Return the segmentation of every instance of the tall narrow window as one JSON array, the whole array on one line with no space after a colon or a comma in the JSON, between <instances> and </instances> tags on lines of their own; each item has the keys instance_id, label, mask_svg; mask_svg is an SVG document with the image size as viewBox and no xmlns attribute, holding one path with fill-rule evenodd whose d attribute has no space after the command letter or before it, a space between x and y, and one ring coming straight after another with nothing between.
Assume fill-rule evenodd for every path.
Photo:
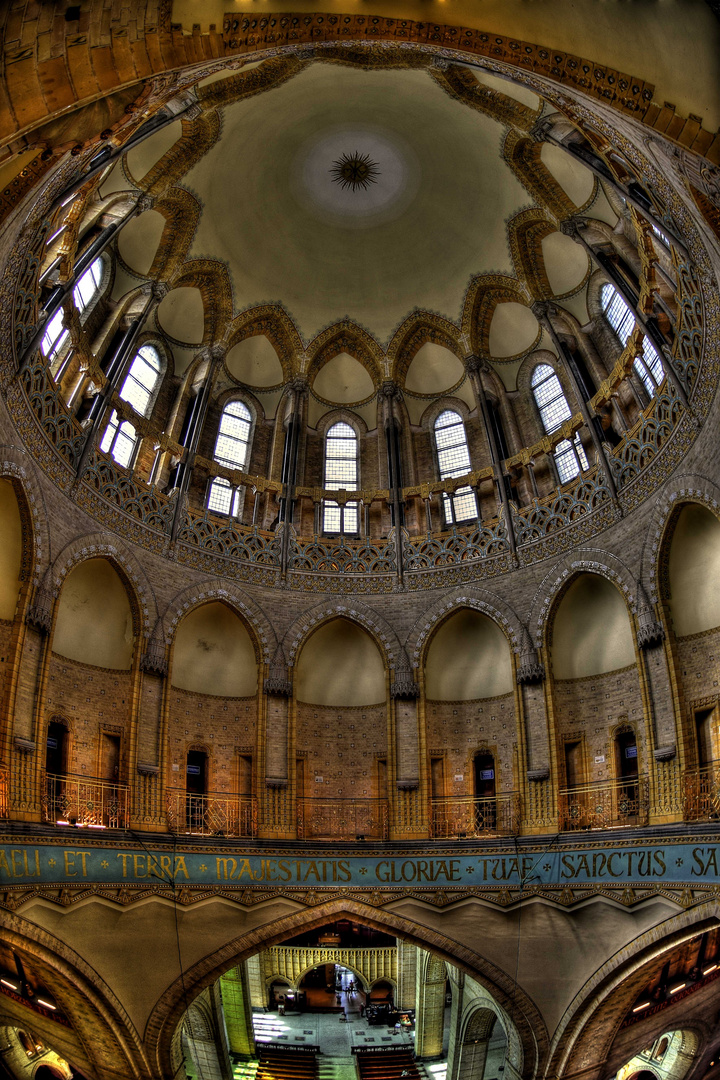
<instances>
[{"instance_id":1,"label":"tall narrow window","mask_svg":"<svg viewBox=\"0 0 720 1080\"><path fill-rule=\"evenodd\" d=\"M69 332L63 325L64 312L61 307L48 322L40 346L42 352L46 359L52 363L57 359L60 352L69 338Z\"/></svg>"},{"instance_id":2,"label":"tall narrow window","mask_svg":"<svg viewBox=\"0 0 720 1080\"><path fill-rule=\"evenodd\" d=\"M445 410L437 418L434 425L434 432L440 479L452 478L465 475L471 471L471 465L464 424L461 416L454 411ZM471 488L467 486L458 489L453 496L443 495L444 516L446 525L456 522L470 521L477 518L477 503L475 495Z\"/></svg>"},{"instance_id":3,"label":"tall narrow window","mask_svg":"<svg viewBox=\"0 0 720 1080\"><path fill-rule=\"evenodd\" d=\"M140 416L148 415L158 386L162 369L162 362L158 352L152 345L143 345L135 356L126 375L119 393L120 397L129 403ZM127 468L131 463L138 441L137 431L131 422L122 420L114 409L100 445L102 451L110 454L117 463Z\"/></svg>"},{"instance_id":4,"label":"tall narrow window","mask_svg":"<svg viewBox=\"0 0 720 1080\"><path fill-rule=\"evenodd\" d=\"M80 277L73 291L74 302L79 312L83 312L88 306L100 288L103 274L103 262L102 257L98 257L91 265L89 269Z\"/></svg>"},{"instance_id":5,"label":"tall narrow window","mask_svg":"<svg viewBox=\"0 0 720 1080\"><path fill-rule=\"evenodd\" d=\"M612 284L604 284L601 290L601 304L603 312L609 324L615 332L623 348L635 325L635 315ZM642 346L642 355L635 358L633 366L636 373L642 382L649 397L653 397L664 377L663 366L661 358L647 337L645 335Z\"/></svg>"},{"instance_id":6,"label":"tall narrow window","mask_svg":"<svg viewBox=\"0 0 720 1080\"><path fill-rule=\"evenodd\" d=\"M358 441L356 433L351 426L343 422L338 422L327 431L325 442L325 466L324 487L328 490L356 490L358 486ZM343 509L337 502L326 500L323 507L323 531L331 533L358 533L358 504L354 502L346 503Z\"/></svg>"},{"instance_id":7,"label":"tall narrow window","mask_svg":"<svg viewBox=\"0 0 720 1080\"><path fill-rule=\"evenodd\" d=\"M215 461L231 469L244 470L248 459L252 424L252 415L248 407L241 401L234 400L226 405L222 413L213 456ZM240 497L244 490L233 485L226 479L216 476L210 485L207 505L210 510L216 513L236 516L240 510Z\"/></svg>"},{"instance_id":8,"label":"tall narrow window","mask_svg":"<svg viewBox=\"0 0 720 1080\"><path fill-rule=\"evenodd\" d=\"M557 430L572 414L558 377L550 365L540 364L534 369L531 380L531 386L543 427L546 433L550 434ZM564 483L578 475L580 471L588 469L588 463L578 432L572 441L564 440L557 445L554 456L560 482Z\"/></svg>"}]
</instances>

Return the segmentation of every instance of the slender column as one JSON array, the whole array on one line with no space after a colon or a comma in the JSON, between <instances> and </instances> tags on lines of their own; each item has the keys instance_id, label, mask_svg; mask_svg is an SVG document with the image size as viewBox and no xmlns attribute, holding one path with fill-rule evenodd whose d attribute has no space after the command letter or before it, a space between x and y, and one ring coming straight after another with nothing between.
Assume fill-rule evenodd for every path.
<instances>
[{"instance_id":1,"label":"slender column","mask_svg":"<svg viewBox=\"0 0 720 1080\"><path fill-rule=\"evenodd\" d=\"M416 983L417 947L407 943L398 938L396 942L398 961L398 973L396 1007L402 1010L415 1008L416 1000Z\"/></svg>"},{"instance_id":2,"label":"slender column","mask_svg":"<svg viewBox=\"0 0 720 1080\"><path fill-rule=\"evenodd\" d=\"M581 244L595 265L601 269L611 281L626 303L634 313L637 321L661 358L663 365L678 396L686 409L690 408L685 389L672 361L672 354L655 318L646 316L639 307L637 297L631 289L628 283L611 260L596 252L583 235L583 231L588 225L587 220L582 218L571 218L561 223L561 232Z\"/></svg>"},{"instance_id":3,"label":"slender column","mask_svg":"<svg viewBox=\"0 0 720 1080\"><path fill-rule=\"evenodd\" d=\"M503 510L509 545L514 557L516 551L516 543L508 496L505 474L502 465L501 457L495 431L491 422L488 403L481 377L482 363L478 357L471 355L465 359L465 368L472 386L477 405L481 413L494 471L497 494Z\"/></svg>"},{"instance_id":4,"label":"slender column","mask_svg":"<svg viewBox=\"0 0 720 1080\"><path fill-rule=\"evenodd\" d=\"M220 983L223 1013L227 1032L229 1049L232 1054L250 1056L255 1054L255 1046L249 988L246 969L244 963L221 975Z\"/></svg>"},{"instance_id":5,"label":"slender column","mask_svg":"<svg viewBox=\"0 0 720 1080\"><path fill-rule=\"evenodd\" d=\"M281 539L281 572L284 577L287 571L289 543L289 526L292 524L295 498L294 494L297 478L300 437L304 416L304 408L308 392L307 379L303 376L297 376L290 385L289 391L290 399L289 408L286 414L285 440L281 471L281 481L284 486L280 500L279 523L284 523Z\"/></svg>"},{"instance_id":6,"label":"slender column","mask_svg":"<svg viewBox=\"0 0 720 1080\"><path fill-rule=\"evenodd\" d=\"M292 686L287 666L280 647L270 666L268 675L264 682L264 691L267 697L265 765L265 783L273 787L286 787L288 783L288 737L289 703L292 692Z\"/></svg>"},{"instance_id":7,"label":"slender column","mask_svg":"<svg viewBox=\"0 0 720 1080\"><path fill-rule=\"evenodd\" d=\"M40 313L33 336L18 361L18 370L22 372L40 345L48 324L75 287L80 277L102 253L122 228L131 218L151 209L154 201L150 196L141 195L122 218L107 225L89 246L75 261L72 274L68 281L58 284L49 295Z\"/></svg>"},{"instance_id":8,"label":"slender column","mask_svg":"<svg viewBox=\"0 0 720 1080\"><path fill-rule=\"evenodd\" d=\"M550 313L551 305L543 301L536 301L532 306L532 310L542 327L547 330L556 349L559 358L569 376L574 388L584 422L589 431L599 462L604 462L607 485L611 493L612 498L617 504L617 492L609 461L607 459L593 419L590 415L587 405L583 383L569 350L559 337L550 319Z\"/></svg>"},{"instance_id":9,"label":"slender column","mask_svg":"<svg viewBox=\"0 0 720 1080\"><path fill-rule=\"evenodd\" d=\"M398 575L402 582L403 572L402 530L404 522L404 509L401 496L402 488L402 461L400 451L400 432L401 426L395 405L402 395L398 387L392 380L385 380L380 388L380 399L382 407L382 418L386 442L392 522L395 528L396 560Z\"/></svg>"},{"instance_id":10,"label":"slender column","mask_svg":"<svg viewBox=\"0 0 720 1080\"><path fill-rule=\"evenodd\" d=\"M674 244L685 257L689 259L689 253L685 244L664 221L658 218L646 193L636 180L624 185L617 179L604 161L588 145L562 141L552 133L553 121L549 118L542 118L534 124L529 133L531 138L537 142L548 142L558 147L581 162L602 180L610 185L622 199L634 206L649 222L662 232L671 235Z\"/></svg>"},{"instance_id":11,"label":"slender column","mask_svg":"<svg viewBox=\"0 0 720 1080\"><path fill-rule=\"evenodd\" d=\"M155 283L143 287L143 293L147 295L147 300L141 312L130 324L118 348L108 364L105 384L92 403L86 422L87 435L77 465L77 477L81 477L95 448L99 434L105 423L106 415L112 396L117 389L129 358L153 303L162 298L167 292L167 286Z\"/></svg>"},{"instance_id":12,"label":"slender column","mask_svg":"<svg viewBox=\"0 0 720 1080\"><path fill-rule=\"evenodd\" d=\"M177 468L173 486L178 492L173 520L171 535L172 541L176 539L186 512L187 496L200 440L207 416L213 387L217 372L225 355L225 348L218 343L206 349L207 366L202 386L189 406L186 417L184 442L185 452Z\"/></svg>"},{"instance_id":13,"label":"slender column","mask_svg":"<svg viewBox=\"0 0 720 1080\"><path fill-rule=\"evenodd\" d=\"M443 1049L446 973L444 962L420 949L417 964L416 1016L416 1055L423 1059L440 1057Z\"/></svg>"},{"instance_id":14,"label":"slender column","mask_svg":"<svg viewBox=\"0 0 720 1080\"><path fill-rule=\"evenodd\" d=\"M402 655L396 667L394 680L391 685L391 696L395 703L396 779L397 787L401 789L416 789L419 785L419 762L417 700L420 692L419 686L415 681L407 657Z\"/></svg>"},{"instance_id":15,"label":"slender column","mask_svg":"<svg viewBox=\"0 0 720 1080\"><path fill-rule=\"evenodd\" d=\"M151 830L166 824L166 817L161 802L161 789L163 782L160 775L161 755L161 736L163 717L163 702L168 666L165 649L161 643L150 641L140 659L140 669L142 673L137 722L137 738L134 756L137 776L130 775L133 786L131 820L134 828Z\"/></svg>"}]
</instances>

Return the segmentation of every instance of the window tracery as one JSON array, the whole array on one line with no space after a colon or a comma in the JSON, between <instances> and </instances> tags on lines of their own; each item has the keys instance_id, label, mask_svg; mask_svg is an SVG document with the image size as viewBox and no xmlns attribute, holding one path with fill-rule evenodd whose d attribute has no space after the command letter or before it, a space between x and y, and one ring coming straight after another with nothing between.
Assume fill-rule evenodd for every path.
<instances>
[{"instance_id":1,"label":"window tracery","mask_svg":"<svg viewBox=\"0 0 720 1080\"><path fill-rule=\"evenodd\" d=\"M354 429L347 423L340 421L329 428L325 437L324 470L324 486L326 490L357 490L359 481L358 471L358 436ZM328 533L358 533L358 502L348 502L343 506L336 502L325 500L323 507L323 530Z\"/></svg>"},{"instance_id":2,"label":"window tracery","mask_svg":"<svg viewBox=\"0 0 720 1080\"><path fill-rule=\"evenodd\" d=\"M440 476L442 480L465 475L471 471L471 465L464 423L461 416L452 410L445 410L436 418L433 429ZM458 489L453 496L443 494L443 505L445 525L477 519L477 502L475 494L470 487L466 486Z\"/></svg>"},{"instance_id":3,"label":"window tracery","mask_svg":"<svg viewBox=\"0 0 720 1080\"><path fill-rule=\"evenodd\" d=\"M558 377L552 367L547 364L539 364L532 373L531 386L534 398L545 434L553 434L572 414ZM574 478L589 467L579 434L576 434L573 440L564 440L557 444L554 454L554 458L560 482L564 483Z\"/></svg>"},{"instance_id":4,"label":"window tracery","mask_svg":"<svg viewBox=\"0 0 720 1080\"><path fill-rule=\"evenodd\" d=\"M233 400L225 406L221 415L213 457L218 463L232 469L244 470L247 462L252 432L253 417L247 405L242 400ZM214 477L208 491L207 507L213 512L230 516L237 516L241 510L241 500L244 490L231 484L229 480L222 477Z\"/></svg>"},{"instance_id":5,"label":"window tracery","mask_svg":"<svg viewBox=\"0 0 720 1080\"><path fill-rule=\"evenodd\" d=\"M127 401L139 415L147 417L159 386L162 372L162 360L158 351L153 345L145 344L138 350L128 370L119 393L120 398ZM110 454L117 463L124 467L128 467L132 461L138 441L138 434L133 424L120 418L117 410L113 410L100 445L102 451Z\"/></svg>"},{"instance_id":6,"label":"window tracery","mask_svg":"<svg viewBox=\"0 0 720 1080\"><path fill-rule=\"evenodd\" d=\"M610 284L604 284L601 290L601 306L606 319L624 347L625 343L635 327L635 315L615 287ZM642 346L642 355L635 358L633 366L649 397L654 396L664 377L662 359L645 335Z\"/></svg>"}]
</instances>

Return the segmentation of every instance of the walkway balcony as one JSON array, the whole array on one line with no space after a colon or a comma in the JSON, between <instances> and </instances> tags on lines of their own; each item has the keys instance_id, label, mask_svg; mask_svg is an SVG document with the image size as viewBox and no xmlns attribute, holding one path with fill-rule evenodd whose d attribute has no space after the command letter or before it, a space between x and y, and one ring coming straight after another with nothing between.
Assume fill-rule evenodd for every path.
<instances>
[{"instance_id":1,"label":"walkway balcony","mask_svg":"<svg viewBox=\"0 0 720 1080\"><path fill-rule=\"evenodd\" d=\"M641 778L598 782L558 791L559 831L576 831L622 827L635 827L647 824L649 807L648 782L646 777Z\"/></svg>"},{"instance_id":2,"label":"walkway balcony","mask_svg":"<svg viewBox=\"0 0 720 1080\"><path fill-rule=\"evenodd\" d=\"M170 789L166 794L167 825L170 831L178 835L188 835L247 838L257 836L257 817L256 802L253 797L222 793L192 794L180 789Z\"/></svg>"},{"instance_id":3,"label":"walkway balcony","mask_svg":"<svg viewBox=\"0 0 720 1080\"><path fill-rule=\"evenodd\" d=\"M48 823L59 824L65 823L85 827L123 829L128 828L128 814L129 802L127 785L109 782L100 778L70 775L43 774L41 797L43 820Z\"/></svg>"},{"instance_id":4,"label":"walkway balcony","mask_svg":"<svg viewBox=\"0 0 720 1080\"><path fill-rule=\"evenodd\" d=\"M0 819L6 819L8 816L8 809L9 805L8 796L8 770L6 766L0 764Z\"/></svg>"},{"instance_id":5,"label":"walkway balcony","mask_svg":"<svg viewBox=\"0 0 720 1080\"><path fill-rule=\"evenodd\" d=\"M500 794L492 798L431 798L431 829L433 838L470 838L484 836L516 835L519 827L520 809L519 793L514 792Z\"/></svg>"},{"instance_id":6,"label":"walkway balcony","mask_svg":"<svg viewBox=\"0 0 720 1080\"><path fill-rule=\"evenodd\" d=\"M688 770L683 776L683 815L685 821L720 821L720 762L713 763L697 770Z\"/></svg>"},{"instance_id":7,"label":"walkway balcony","mask_svg":"<svg viewBox=\"0 0 720 1080\"><path fill-rule=\"evenodd\" d=\"M297 800L297 835L299 839L340 840L354 841L360 839L386 840L389 834L389 818L387 801L382 799L365 799L361 800L301 798Z\"/></svg>"}]
</instances>

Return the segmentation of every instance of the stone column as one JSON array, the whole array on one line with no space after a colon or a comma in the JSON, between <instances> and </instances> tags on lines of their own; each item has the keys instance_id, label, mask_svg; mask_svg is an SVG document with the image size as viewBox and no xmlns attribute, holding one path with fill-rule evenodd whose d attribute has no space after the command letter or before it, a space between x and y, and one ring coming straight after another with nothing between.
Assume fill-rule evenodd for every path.
<instances>
[{"instance_id":1,"label":"stone column","mask_svg":"<svg viewBox=\"0 0 720 1080\"><path fill-rule=\"evenodd\" d=\"M620 294L625 302L635 315L636 321L650 341L661 359L664 368L679 398L686 409L690 408L685 388L675 368L670 349L655 319L646 315L640 309L635 296L623 276L617 270L612 261L596 251L584 237L583 232L588 226L587 218L574 217L561 222L560 231L580 244L588 254L591 259L606 275Z\"/></svg>"},{"instance_id":2,"label":"stone column","mask_svg":"<svg viewBox=\"0 0 720 1080\"><path fill-rule=\"evenodd\" d=\"M213 387L217 372L222 363L226 351L223 345L217 344L206 349L204 355L206 362L205 376L201 387L189 405L184 424L184 440L185 452L182 460L178 465L173 485L177 492L177 498L173 520L171 536L174 542L186 515L187 505L187 496L200 440L207 416Z\"/></svg>"},{"instance_id":3,"label":"stone column","mask_svg":"<svg viewBox=\"0 0 720 1080\"><path fill-rule=\"evenodd\" d=\"M142 293L148 297L139 315L130 323L120 344L105 370L106 382L92 402L85 424L87 435L77 463L77 476L81 477L96 446L100 432L104 429L112 397L116 391L138 337L154 302L159 302L168 292L167 286L160 283L153 283L142 287Z\"/></svg>"},{"instance_id":4,"label":"stone column","mask_svg":"<svg viewBox=\"0 0 720 1080\"><path fill-rule=\"evenodd\" d=\"M419 785L419 761L417 703L420 691L404 652L396 666L390 691L395 707L396 773L396 786L401 789L416 789Z\"/></svg>"},{"instance_id":5,"label":"stone column","mask_svg":"<svg viewBox=\"0 0 720 1080\"><path fill-rule=\"evenodd\" d=\"M686 258L690 256L685 244L666 223L658 217L647 194L638 182L634 180L624 184L617 179L606 163L587 143L565 142L553 133L553 121L550 116L538 119L528 133L535 142L550 142L581 162L603 181L611 186L623 200L633 206L652 224L661 231L672 236L673 243Z\"/></svg>"},{"instance_id":6,"label":"stone column","mask_svg":"<svg viewBox=\"0 0 720 1080\"><path fill-rule=\"evenodd\" d=\"M523 637L522 650L516 673L526 735L527 773L525 789L525 813L522 825L524 833L542 832L557 819L557 812L552 803L550 776L551 753L545 692L545 669L526 631Z\"/></svg>"},{"instance_id":7,"label":"stone column","mask_svg":"<svg viewBox=\"0 0 720 1080\"><path fill-rule=\"evenodd\" d=\"M289 703L292 692L292 683L280 646L269 668L268 675L264 682L264 691L267 698L265 753L265 779L267 784L274 786L288 786L288 737Z\"/></svg>"},{"instance_id":8,"label":"stone column","mask_svg":"<svg viewBox=\"0 0 720 1080\"><path fill-rule=\"evenodd\" d=\"M474 393L478 409L481 413L494 471L498 500L501 505L511 552L515 555L516 545L505 474L502 465L498 443L490 417L488 403L483 384L481 372L483 365L477 356L471 355L465 359L465 368Z\"/></svg>"},{"instance_id":9,"label":"stone column","mask_svg":"<svg viewBox=\"0 0 720 1080\"><path fill-rule=\"evenodd\" d=\"M263 977L263 969L261 961L261 955L259 952L244 962L249 996L251 1007L255 1009L264 1010L267 1006L267 994Z\"/></svg>"},{"instance_id":10,"label":"stone column","mask_svg":"<svg viewBox=\"0 0 720 1080\"><path fill-rule=\"evenodd\" d=\"M539 323L549 334L557 352L559 360L569 377L576 395L583 420L590 434L597 455L598 465L603 464L607 485L613 500L617 505L617 492L611 468L598 434L594 420L590 415L585 397L585 389L569 349L561 340L554 327L551 320L552 305L543 301L536 301L531 308Z\"/></svg>"},{"instance_id":11,"label":"stone column","mask_svg":"<svg viewBox=\"0 0 720 1080\"><path fill-rule=\"evenodd\" d=\"M397 958L398 969L396 1003L397 1008L401 1010L416 1008L417 947L397 938Z\"/></svg>"},{"instance_id":12,"label":"stone column","mask_svg":"<svg viewBox=\"0 0 720 1080\"><path fill-rule=\"evenodd\" d=\"M381 386L379 398L383 428L385 433L392 522L395 537L397 574L401 582L403 577L403 553L402 546L404 518L404 505L402 497L403 473L400 448L401 442L401 424L396 404L401 398L401 390L392 380L385 380Z\"/></svg>"},{"instance_id":13,"label":"stone column","mask_svg":"<svg viewBox=\"0 0 720 1080\"><path fill-rule=\"evenodd\" d=\"M163 706L168 667L165 648L161 643L149 641L140 659L141 681L134 752L131 756L131 761L135 761L137 775L133 776L131 767L131 779L133 783L131 819L135 829L152 831L167 824L166 814L163 804L165 782L161 774L162 756L162 746Z\"/></svg>"},{"instance_id":14,"label":"stone column","mask_svg":"<svg viewBox=\"0 0 720 1080\"><path fill-rule=\"evenodd\" d=\"M443 1045L446 981L446 966L443 960L420 949L417 964L416 1017L416 1036L415 1045L417 1058L426 1059L438 1058L442 1055Z\"/></svg>"},{"instance_id":15,"label":"stone column","mask_svg":"<svg viewBox=\"0 0 720 1080\"><path fill-rule=\"evenodd\" d=\"M222 975L220 981L222 1004L229 1049L232 1054L251 1056L255 1054L255 1045L249 987L245 965L241 964Z\"/></svg>"},{"instance_id":16,"label":"stone column","mask_svg":"<svg viewBox=\"0 0 720 1080\"><path fill-rule=\"evenodd\" d=\"M71 275L68 280L57 284L45 302L43 309L39 313L38 321L32 337L19 359L18 364L19 372L24 369L40 345L49 322L72 292L81 276L104 251L126 223L132 218L152 208L154 200L149 195L141 195L123 217L106 225L95 239L75 261Z\"/></svg>"}]
</instances>

